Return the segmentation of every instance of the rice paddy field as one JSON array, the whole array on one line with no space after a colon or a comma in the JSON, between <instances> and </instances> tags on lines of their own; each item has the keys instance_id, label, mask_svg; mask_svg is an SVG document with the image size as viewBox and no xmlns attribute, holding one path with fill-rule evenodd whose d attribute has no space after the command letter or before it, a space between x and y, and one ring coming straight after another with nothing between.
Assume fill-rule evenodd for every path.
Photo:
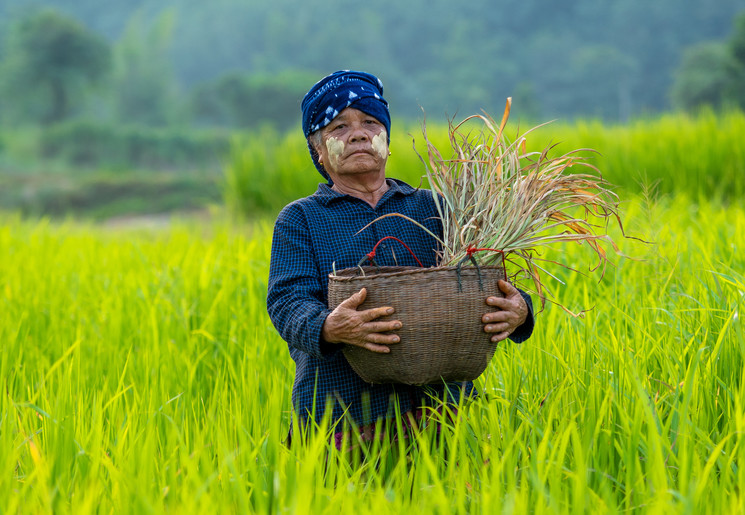
<instances>
[{"instance_id":1,"label":"rice paddy field","mask_svg":"<svg viewBox=\"0 0 745 515\"><path fill-rule=\"evenodd\" d=\"M290 425L290 391L295 365L264 311L272 218L246 220L174 221L167 229L109 228L81 221L25 220L11 213L0 215L0 513L583 513L742 513L745 505L745 332L741 315L745 306L745 168L744 117L709 117L649 121L621 128L579 123L551 136L566 141L586 135L587 145L604 153L599 165L623 195L622 216L627 232L651 242L644 244L613 234L627 258L616 256L604 276L589 272L589 249L568 243L552 251L586 274L555 273L565 284L551 284L564 306L587 314L575 319L549 303L538 315L534 336L520 346L504 341L477 386L485 394L460 408L460 416L437 433L431 425L405 440L374 442L356 452L336 451L321 428L308 442L283 443ZM293 191L275 161L295 161L304 174L314 173L308 162L264 141L261 146L238 149L228 170L229 203L249 205L262 197L270 209L288 197L307 194L302 178ZM410 150L410 141L392 147L400 170ZM662 180L656 190L635 187L636 176ZM252 175L258 178L252 196L240 192Z\"/></svg>"}]
</instances>

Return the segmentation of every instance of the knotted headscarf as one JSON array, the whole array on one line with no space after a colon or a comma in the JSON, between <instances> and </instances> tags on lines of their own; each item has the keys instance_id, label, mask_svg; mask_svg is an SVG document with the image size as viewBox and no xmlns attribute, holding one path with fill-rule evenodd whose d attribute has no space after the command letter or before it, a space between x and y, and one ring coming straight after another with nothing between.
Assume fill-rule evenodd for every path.
<instances>
[{"instance_id":1,"label":"knotted headscarf","mask_svg":"<svg viewBox=\"0 0 745 515\"><path fill-rule=\"evenodd\" d=\"M302 111L302 127L306 140L310 134L327 126L344 108L351 107L374 117L384 125L387 132L388 141L390 145L390 115L387 102L383 97L383 84L377 77L365 72L345 70L335 72L316 83L304 97L301 105ZM326 179L330 180L329 176L318 161L318 154L308 141L308 146L314 165Z\"/></svg>"}]
</instances>

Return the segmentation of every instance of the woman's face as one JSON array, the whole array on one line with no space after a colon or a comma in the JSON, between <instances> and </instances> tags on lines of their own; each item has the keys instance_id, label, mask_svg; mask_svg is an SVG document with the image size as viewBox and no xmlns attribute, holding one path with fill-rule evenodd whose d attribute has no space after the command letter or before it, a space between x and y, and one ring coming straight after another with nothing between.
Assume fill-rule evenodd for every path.
<instances>
[{"instance_id":1,"label":"woman's face","mask_svg":"<svg viewBox=\"0 0 745 515\"><path fill-rule=\"evenodd\" d=\"M375 118L359 110L350 107L343 110L325 127L321 131L321 142L314 147L322 165L335 183L337 177L356 175L360 179L366 175L377 178L385 175L385 167L388 155L387 135L384 125Z\"/></svg>"}]
</instances>

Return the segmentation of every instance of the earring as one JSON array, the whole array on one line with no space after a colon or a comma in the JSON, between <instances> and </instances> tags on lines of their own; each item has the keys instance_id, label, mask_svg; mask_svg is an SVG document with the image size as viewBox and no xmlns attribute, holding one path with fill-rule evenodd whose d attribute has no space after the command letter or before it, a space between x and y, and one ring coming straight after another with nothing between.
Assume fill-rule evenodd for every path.
<instances>
[{"instance_id":1,"label":"earring","mask_svg":"<svg viewBox=\"0 0 745 515\"><path fill-rule=\"evenodd\" d=\"M392 153L389 149L388 155L391 156L392 154Z\"/></svg>"}]
</instances>

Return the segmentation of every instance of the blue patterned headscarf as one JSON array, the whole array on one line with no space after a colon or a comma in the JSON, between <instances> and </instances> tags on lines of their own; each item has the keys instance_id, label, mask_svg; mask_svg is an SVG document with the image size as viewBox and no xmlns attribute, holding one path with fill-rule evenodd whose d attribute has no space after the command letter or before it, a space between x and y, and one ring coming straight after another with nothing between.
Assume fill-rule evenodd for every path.
<instances>
[{"instance_id":1,"label":"blue patterned headscarf","mask_svg":"<svg viewBox=\"0 0 745 515\"><path fill-rule=\"evenodd\" d=\"M325 127L346 107L352 107L374 117L385 126L390 144L390 115L387 102L383 97L383 84L377 77L365 72L345 70L336 72L322 79L312 87L303 99L301 106L302 110L302 126L306 139L312 133ZM308 146L314 165L327 180L331 179L318 161L318 154L308 141Z\"/></svg>"}]
</instances>

